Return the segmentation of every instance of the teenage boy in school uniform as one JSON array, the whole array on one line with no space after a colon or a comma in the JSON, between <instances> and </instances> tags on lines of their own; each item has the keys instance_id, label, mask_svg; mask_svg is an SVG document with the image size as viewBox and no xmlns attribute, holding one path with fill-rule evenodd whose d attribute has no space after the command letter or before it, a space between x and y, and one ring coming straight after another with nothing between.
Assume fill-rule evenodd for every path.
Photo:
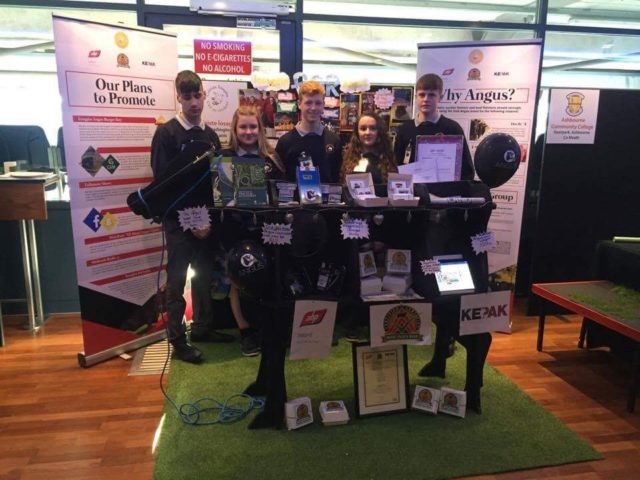
<instances>
[{"instance_id":1,"label":"teenage boy in school uniform","mask_svg":"<svg viewBox=\"0 0 640 480\"><path fill-rule=\"evenodd\" d=\"M320 182L325 183L338 183L342 157L342 147L339 136L323 126L321 119L324 112L324 101L325 89L321 84L315 81L304 81L300 87L298 94L298 106L300 113L300 120L293 129L280 138L276 146L276 150L286 169L286 177L288 181L296 182L296 170L303 152L310 156L314 165L320 170Z\"/></svg>"},{"instance_id":2,"label":"teenage boy in school uniform","mask_svg":"<svg viewBox=\"0 0 640 480\"><path fill-rule=\"evenodd\" d=\"M218 342L234 342L234 336L213 331L211 327L213 316L210 294L211 272L213 263L210 246L208 240L210 229L184 231L179 224L177 212L169 212L163 222L168 253L167 264L167 284L166 301L168 320L169 340L174 349L174 357L189 363L200 363L202 359L202 352L187 341L186 331L182 320L186 306L183 296L188 266L192 265L196 273L191 282L191 289L194 318L191 335L191 341ZM177 76L175 82L177 101L182 107L181 112L168 122L158 127L152 141L151 162L154 178L160 177L166 173L171 163L188 144L195 141L204 142L218 150L221 146L217 134L207 126L202 118L205 96L201 80L198 75L191 71L182 71ZM206 189L207 180L202 183Z\"/></svg>"}]
</instances>

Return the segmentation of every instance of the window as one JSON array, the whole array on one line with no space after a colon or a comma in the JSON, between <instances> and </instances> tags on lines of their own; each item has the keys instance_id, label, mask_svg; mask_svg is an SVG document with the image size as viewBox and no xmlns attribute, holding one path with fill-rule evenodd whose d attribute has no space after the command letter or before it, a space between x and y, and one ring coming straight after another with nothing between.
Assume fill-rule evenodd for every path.
<instances>
[{"instance_id":1,"label":"window","mask_svg":"<svg viewBox=\"0 0 640 480\"><path fill-rule=\"evenodd\" d=\"M372 83L389 84L414 84L416 79L417 43L483 40L514 39L534 38L533 31L512 31L393 26L340 24L321 22L305 22L303 30L304 65L303 69L306 74L324 76L330 73L346 78L365 77Z\"/></svg>"}]
</instances>

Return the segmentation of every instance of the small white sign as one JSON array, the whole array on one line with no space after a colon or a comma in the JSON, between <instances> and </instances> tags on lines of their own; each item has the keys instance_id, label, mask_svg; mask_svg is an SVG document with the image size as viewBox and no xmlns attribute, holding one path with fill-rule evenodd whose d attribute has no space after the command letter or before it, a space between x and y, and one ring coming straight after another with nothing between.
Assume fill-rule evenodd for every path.
<instances>
[{"instance_id":1,"label":"small white sign","mask_svg":"<svg viewBox=\"0 0 640 480\"><path fill-rule=\"evenodd\" d=\"M262 227L262 239L264 244L280 245L291 244L292 238L292 224L283 224L279 223L273 224L265 223Z\"/></svg>"},{"instance_id":2,"label":"small white sign","mask_svg":"<svg viewBox=\"0 0 640 480\"><path fill-rule=\"evenodd\" d=\"M425 276L437 273L441 271L441 266L439 261L434 259L429 259L425 260L420 260L420 266L422 271Z\"/></svg>"},{"instance_id":3,"label":"small white sign","mask_svg":"<svg viewBox=\"0 0 640 480\"><path fill-rule=\"evenodd\" d=\"M337 302L301 300L295 303L294 316L289 358L292 360L327 357L330 352L337 309Z\"/></svg>"},{"instance_id":4,"label":"small white sign","mask_svg":"<svg viewBox=\"0 0 640 480\"><path fill-rule=\"evenodd\" d=\"M599 90L569 89L551 89L546 144L593 144L594 142L599 104Z\"/></svg>"},{"instance_id":5,"label":"small white sign","mask_svg":"<svg viewBox=\"0 0 640 480\"><path fill-rule=\"evenodd\" d=\"M471 239L472 247L475 253L478 254L490 251L495 248L497 244L494 232L489 231L472 236Z\"/></svg>"},{"instance_id":6,"label":"small white sign","mask_svg":"<svg viewBox=\"0 0 640 480\"><path fill-rule=\"evenodd\" d=\"M204 206L200 207L190 207L178 211L178 217L180 225L183 229L185 231L193 229L199 230L211 227L211 223L208 208Z\"/></svg>"},{"instance_id":7,"label":"small white sign","mask_svg":"<svg viewBox=\"0 0 640 480\"><path fill-rule=\"evenodd\" d=\"M432 304L422 302L418 303L401 303L370 306L370 334L372 347L400 344L427 345L432 344L431 333Z\"/></svg>"},{"instance_id":8,"label":"small white sign","mask_svg":"<svg viewBox=\"0 0 640 480\"><path fill-rule=\"evenodd\" d=\"M369 227L367 221L363 219L354 219L351 218L347 219L341 219L341 232L343 239L369 239Z\"/></svg>"},{"instance_id":9,"label":"small white sign","mask_svg":"<svg viewBox=\"0 0 640 480\"><path fill-rule=\"evenodd\" d=\"M460 302L460 336L496 331L510 332L511 298L511 290L504 291L466 295L462 296Z\"/></svg>"}]
</instances>

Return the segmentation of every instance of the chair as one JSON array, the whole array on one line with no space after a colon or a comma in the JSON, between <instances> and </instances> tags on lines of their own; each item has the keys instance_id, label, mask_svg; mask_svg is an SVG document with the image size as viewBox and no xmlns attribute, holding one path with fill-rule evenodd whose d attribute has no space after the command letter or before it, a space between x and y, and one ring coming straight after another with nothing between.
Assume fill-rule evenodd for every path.
<instances>
[{"instance_id":1,"label":"chair","mask_svg":"<svg viewBox=\"0 0 640 480\"><path fill-rule=\"evenodd\" d=\"M58 153L60 161L60 167L66 171L66 164L64 144L63 127L59 127L57 135L57 143Z\"/></svg>"},{"instance_id":2,"label":"chair","mask_svg":"<svg viewBox=\"0 0 640 480\"><path fill-rule=\"evenodd\" d=\"M0 136L4 139L9 155L9 160L26 161L27 163L26 168L41 167L50 167L49 156L48 151L49 143L43 129L39 126L17 125L0 125Z\"/></svg>"}]
</instances>

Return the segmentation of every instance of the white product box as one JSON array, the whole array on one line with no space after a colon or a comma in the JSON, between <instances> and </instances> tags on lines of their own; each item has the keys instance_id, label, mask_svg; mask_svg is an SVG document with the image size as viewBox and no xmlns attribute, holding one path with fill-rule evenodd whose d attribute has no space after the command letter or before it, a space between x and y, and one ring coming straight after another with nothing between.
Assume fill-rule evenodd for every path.
<instances>
[{"instance_id":1,"label":"white product box","mask_svg":"<svg viewBox=\"0 0 640 480\"><path fill-rule=\"evenodd\" d=\"M405 294L411 285L411 277L408 275L384 275L382 282L382 289L396 294Z\"/></svg>"},{"instance_id":2,"label":"white product box","mask_svg":"<svg viewBox=\"0 0 640 480\"><path fill-rule=\"evenodd\" d=\"M382 281L379 277L375 276L369 276L371 277L361 278L361 295L365 296L379 294L382 290Z\"/></svg>"},{"instance_id":3,"label":"white product box","mask_svg":"<svg viewBox=\"0 0 640 480\"><path fill-rule=\"evenodd\" d=\"M367 207L380 207L385 206L389 203L387 197L377 197L375 194L375 189L372 178L371 173L359 173L357 174L350 174L346 176L346 182L348 190L355 203L360 206Z\"/></svg>"},{"instance_id":4,"label":"white product box","mask_svg":"<svg viewBox=\"0 0 640 480\"><path fill-rule=\"evenodd\" d=\"M412 175L390 172L388 175L388 193L389 203L393 206L418 206L419 202L419 197L414 196Z\"/></svg>"},{"instance_id":5,"label":"white product box","mask_svg":"<svg viewBox=\"0 0 640 480\"><path fill-rule=\"evenodd\" d=\"M453 389L446 387L441 388L441 393L439 407L439 411L445 413L463 418L465 417L466 411L466 392Z\"/></svg>"},{"instance_id":6,"label":"white product box","mask_svg":"<svg viewBox=\"0 0 640 480\"><path fill-rule=\"evenodd\" d=\"M285 418L288 430L298 429L307 425L313 424L313 415L310 397L299 397L301 398L293 399L285 404Z\"/></svg>"},{"instance_id":7,"label":"white product box","mask_svg":"<svg viewBox=\"0 0 640 480\"><path fill-rule=\"evenodd\" d=\"M431 414L436 415L438 411L441 392L439 390L427 387L416 385L414 392L412 407L413 409L423 411Z\"/></svg>"},{"instance_id":8,"label":"white product box","mask_svg":"<svg viewBox=\"0 0 640 480\"><path fill-rule=\"evenodd\" d=\"M336 401L322 401L319 408L320 414L323 424L327 426L343 425L349 422L349 415L343 401L338 400Z\"/></svg>"}]
</instances>

